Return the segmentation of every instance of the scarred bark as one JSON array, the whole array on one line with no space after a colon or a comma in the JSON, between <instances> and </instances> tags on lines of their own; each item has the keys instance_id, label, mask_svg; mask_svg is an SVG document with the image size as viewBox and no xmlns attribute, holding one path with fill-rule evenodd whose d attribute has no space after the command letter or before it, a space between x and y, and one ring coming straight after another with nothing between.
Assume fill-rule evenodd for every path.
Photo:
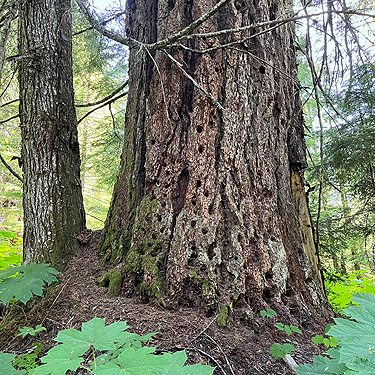
<instances>
[{"instance_id":1,"label":"scarred bark","mask_svg":"<svg viewBox=\"0 0 375 375\"><path fill-rule=\"evenodd\" d=\"M302 113L298 87L293 24L287 24L234 47L201 55L189 52L169 51L183 66L186 71L226 109L220 113L205 95L188 80L162 51L151 52L157 67L146 51L135 49L130 51L129 90L125 129L125 143L120 172L100 246L101 255L109 262L124 261L128 291L153 296L167 295L172 303L195 303L199 301L207 308L249 306L256 310L276 303L308 312L312 305L323 306L324 300L301 171L306 165ZM176 32L207 11L216 3L212 0L140 1L128 1L128 36L144 43L152 43ZM215 16L194 32L206 32L243 26L280 17L292 6L290 1L265 0L256 2L232 1ZM233 35L215 39L188 41L186 46L196 49L203 49L234 40ZM253 31L242 33L241 39L251 35Z\"/></svg>"},{"instance_id":2,"label":"scarred bark","mask_svg":"<svg viewBox=\"0 0 375 375\"><path fill-rule=\"evenodd\" d=\"M24 263L33 261L48 262L61 270L77 249L76 237L85 226L85 222L80 177L80 161L74 101L72 71L71 18L70 0L28 0L19 6L19 55L20 113L22 141L22 154L24 178L23 198L24 216Z\"/></svg>"}]
</instances>

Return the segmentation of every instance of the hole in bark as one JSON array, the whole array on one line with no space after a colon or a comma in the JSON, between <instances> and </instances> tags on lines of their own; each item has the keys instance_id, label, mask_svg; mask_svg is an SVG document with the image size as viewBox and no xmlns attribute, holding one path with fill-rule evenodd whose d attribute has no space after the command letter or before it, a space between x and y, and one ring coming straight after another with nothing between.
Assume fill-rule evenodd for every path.
<instances>
[{"instance_id":1,"label":"hole in bark","mask_svg":"<svg viewBox=\"0 0 375 375\"><path fill-rule=\"evenodd\" d=\"M272 279L273 275L272 270L271 272L270 270L266 272L265 277L268 281L269 280Z\"/></svg>"},{"instance_id":2,"label":"hole in bark","mask_svg":"<svg viewBox=\"0 0 375 375\"><path fill-rule=\"evenodd\" d=\"M192 266L197 258L198 257L197 248L195 244L194 243L191 247L191 252L188 262L189 265Z\"/></svg>"},{"instance_id":3,"label":"hole in bark","mask_svg":"<svg viewBox=\"0 0 375 375\"><path fill-rule=\"evenodd\" d=\"M212 260L213 259L215 255L214 250L215 245L216 245L214 241L213 244L212 242L208 248L207 253L209 260Z\"/></svg>"},{"instance_id":4,"label":"hole in bark","mask_svg":"<svg viewBox=\"0 0 375 375\"><path fill-rule=\"evenodd\" d=\"M191 227L194 228L196 226L197 222L196 220L192 220L191 223Z\"/></svg>"},{"instance_id":5,"label":"hole in bark","mask_svg":"<svg viewBox=\"0 0 375 375\"><path fill-rule=\"evenodd\" d=\"M199 188L202 184L202 183L199 179L196 184L197 187Z\"/></svg>"},{"instance_id":6,"label":"hole in bark","mask_svg":"<svg viewBox=\"0 0 375 375\"><path fill-rule=\"evenodd\" d=\"M208 229L206 228L202 228L202 234L206 235L208 233Z\"/></svg>"},{"instance_id":7,"label":"hole in bark","mask_svg":"<svg viewBox=\"0 0 375 375\"><path fill-rule=\"evenodd\" d=\"M247 271L247 267L248 268L246 264L245 263L243 267L245 271L246 269Z\"/></svg>"},{"instance_id":8,"label":"hole in bark","mask_svg":"<svg viewBox=\"0 0 375 375\"><path fill-rule=\"evenodd\" d=\"M220 69L217 67L215 67L215 72L218 73Z\"/></svg>"},{"instance_id":9,"label":"hole in bark","mask_svg":"<svg viewBox=\"0 0 375 375\"><path fill-rule=\"evenodd\" d=\"M208 212L209 212L209 215L212 215L213 214L213 210L214 210L213 204L210 204Z\"/></svg>"},{"instance_id":10,"label":"hole in bark","mask_svg":"<svg viewBox=\"0 0 375 375\"><path fill-rule=\"evenodd\" d=\"M174 8L175 4L175 0L168 0L168 4L169 10L172 10Z\"/></svg>"},{"instance_id":11,"label":"hole in bark","mask_svg":"<svg viewBox=\"0 0 375 375\"><path fill-rule=\"evenodd\" d=\"M203 153L204 149L204 148L201 144L198 149L199 154L200 153Z\"/></svg>"},{"instance_id":12,"label":"hole in bark","mask_svg":"<svg viewBox=\"0 0 375 375\"><path fill-rule=\"evenodd\" d=\"M290 288L286 289L285 295L288 297L290 297L292 294L292 290L293 289Z\"/></svg>"},{"instance_id":13,"label":"hole in bark","mask_svg":"<svg viewBox=\"0 0 375 375\"><path fill-rule=\"evenodd\" d=\"M157 215L157 219L159 223L160 221L161 223L162 219L161 215Z\"/></svg>"},{"instance_id":14,"label":"hole in bark","mask_svg":"<svg viewBox=\"0 0 375 375\"><path fill-rule=\"evenodd\" d=\"M267 69L263 66L261 66L259 67L259 71L261 74L265 74L266 70Z\"/></svg>"},{"instance_id":15,"label":"hole in bark","mask_svg":"<svg viewBox=\"0 0 375 375\"><path fill-rule=\"evenodd\" d=\"M166 206L166 202L162 202L161 205L162 208L165 208Z\"/></svg>"},{"instance_id":16,"label":"hole in bark","mask_svg":"<svg viewBox=\"0 0 375 375\"><path fill-rule=\"evenodd\" d=\"M203 130L202 126L198 125L196 129L197 133L202 133Z\"/></svg>"},{"instance_id":17,"label":"hole in bark","mask_svg":"<svg viewBox=\"0 0 375 375\"><path fill-rule=\"evenodd\" d=\"M151 256L153 257L157 257L160 253L162 251L162 247L159 245L155 247L151 252Z\"/></svg>"},{"instance_id":18,"label":"hole in bark","mask_svg":"<svg viewBox=\"0 0 375 375\"><path fill-rule=\"evenodd\" d=\"M201 272L205 272L207 269L207 265L206 264L202 264L200 267L200 270Z\"/></svg>"},{"instance_id":19,"label":"hole in bark","mask_svg":"<svg viewBox=\"0 0 375 375\"><path fill-rule=\"evenodd\" d=\"M263 293L263 297L266 299L270 299L271 297L271 293L270 289L266 288L267 289L264 289Z\"/></svg>"},{"instance_id":20,"label":"hole in bark","mask_svg":"<svg viewBox=\"0 0 375 375\"><path fill-rule=\"evenodd\" d=\"M209 196L209 192L207 191L208 190L204 191L204 196L207 197Z\"/></svg>"},{"instance_id":21,"label":"hole in bark","mask_svg":"<svg viewBox=\"0 0 375 375\"><path fill-rule=\"evenodd\" d=\"M237 238L238 242L241 242L242 241L242 237L241 234L238 234Z\"/></svg>"},{"instance_id":22,"label":"hole in bark","mask_svg":"<svg viewBox=\"0 0 375 375\"><path fill-rule=\"evenodd\" d=\"M194 198L192 201L192 205L195 206L197 202L196 201Z\"/></svg>"}]
</instances>

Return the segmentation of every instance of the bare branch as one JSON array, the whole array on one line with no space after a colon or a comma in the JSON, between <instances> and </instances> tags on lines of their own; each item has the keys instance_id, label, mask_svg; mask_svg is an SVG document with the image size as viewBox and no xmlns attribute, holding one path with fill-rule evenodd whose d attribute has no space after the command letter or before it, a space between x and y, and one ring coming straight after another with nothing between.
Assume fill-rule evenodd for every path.
<instances>
[{"instance_id":1,"label":"bare branch","mask_svg":"<svg viewBox=\"0 0 375 375\"><path fill-rule=\"evenodd\" d=\"M10 173L20 181L23 182L23 180L18 173L14 171L12 167L7 163L1 154L0 155L0 159L4 166L8 169Z\"/></svg>"},{"instance_id":2,"label":"bare branch","mask_svg":"<svg viewBox=\"0 0 375 375\"><path fill-rule=\"evenodd\" d=\"M126 45L131 48L139 47L141 43L133 39L125 37L117 33L107 30L96 18L89 9L85 6L81 0L76 0L76 2L82 12L92 27L103 35L121 44Z\"/></svg>"},{"instance_id":3,"label":"bare branch","mask_svg":"<svg viewBox=\"0 0 375 375\"><path fill-rule=\"evenodd\" d=\"M123 11L121 12L116 14L112 17L106 20L99 23L99 24L103 26L120 17L126 13L127 12ZM76 36L86 32L90 30L93 30L94 28L95 27L91 26L79 31L72 34L72 36Z\"/></svg>"},{"instance_id":4,"label":"bare branch","mask_svg":"<svg viewBox=\"0 0 375 375\"><path fill-rule=\"evenodd\" d=\"M128 85L128 79L124 84L119 87L110 94L102 99L96 102L81 104L76 104L75 107L86 107L95 106L103 103L106 102L113 97L122 90Z\"/></svg>"},{"instance_id":5,"label":"bare branch","mask_svg":"<svg viewBox=\"0 0 375 375\"><path fill-rule=\"evenodd\" d=\"M211 93L210 93L206 90L192 77L183 69L183 65L171 56L167 51L163 50L162 50L167 56L181 71L191 82L209 98L214 107L220 110L221 111L225 111L224 107L213 97Z\"/></svg>"},{"instance_id":6,"label":"bare branch","mask_svg":"<svg viewBox=\"0 0 375 375\"><path fill-rule=\"evenodd\" d=\"M279 26L283 24L296 21L314 17L321 16L325 14L329 14L329 12L325 11L315 13L302 15L301 16L295 15L295 16L257 23L242 27L231 29L226 29L208 33L196 34L192 34L186 35L178 39L179 41L183 40L198 39L203 39L221 36L224 35L246 31L262 27L269 26ZM349 10L342 11L332 10L332 14L343 14L365 16L375 18L375 15ZM155 45L155 44L146 46L149 47Z\"/></svg>"},{"instance_id":7,"label":"bare branch","mask_svg":"<svg viewBox=\"0 0 375 375\"><path fill-rule=\"evenodd\" d=\"M18 114L16 115L15 115L5 120L1 120L0 123L1 124L8 122L19 117L19 114Z\"/></svg>"},{"instance_id":8,"label":"bare branch","mask_svg":"<svg viewBox=\"0 0 375 375\"><path fill-rule=\"evenodd\" d=\"M212 16L219 11L222 7L226 5L230 0L220 0L217 4L206 13L182 30L161 41L148 45L147 46L148 50L165 48L169 45L173 43L178 40L182 40L182 38L195 29Z\"/></svg>"},{"instance_id":9,"label":"bare branch","mask_svg":"<svg viewBox=\"0 0 375 375\"><path fill-rule=\"evenodd\" d=\"M146 49L147 53L153 62L157 70L159 77L162 91L163 99L165 105L166 115L169 122L170 120L170 119L167 102L165 93L163 80L161 75L160 70L154 58L148 49Z\"/></svg>"},{"instance_id":10,"label":"bare branch","mask_svg":"<svg viewBox=\"0 0 375 375\"><path fill-rule=\"evenodd\" d=\"M127 95L128 93L128 91L127 91L122 94L115 97L109 101L105 102L106 103L102 104L88 112L80 119L77 121L77 125L83 121L84 119L97 110L108 105L121 98Z\"/></svg>"},{"instance_id":11,"label":"bare branch","mask_svg":"<svg viewBox=\"0 0 375 375\"><path fill-rule=\"evenodd\" d=\"M11 104L15 103L19 101L18 97L17 99L12 100L5 103L0 106L0 108L2 108Z\"/></svg>"}]
</instances>

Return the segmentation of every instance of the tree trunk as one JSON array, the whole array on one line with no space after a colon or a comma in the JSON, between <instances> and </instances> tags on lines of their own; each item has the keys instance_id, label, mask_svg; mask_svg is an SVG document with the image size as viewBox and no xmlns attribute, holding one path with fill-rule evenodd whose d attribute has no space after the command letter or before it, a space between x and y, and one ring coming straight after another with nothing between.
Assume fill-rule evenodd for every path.
<instances>
[{"instance_id":1,"label":"tree trunk","mask_svg":"<svg viewBox=\"0 0 375 375\"><path fill-rule=\"evenodd\" d=\"M172 304L202 304L208 311L223 307L250 306L256 309L266 307L276 303L307 312L313 304L322 305L324 297L301 170L306 167L303 121L297 79L297 70L294 46L294 26L290 23L230 48L201 54L178 50L169 51L188 73L224 107L224 111L218 110L206 95L200 91L162 51L148 53L135 48L130 51L129 88L125 129L125 142L119 176L100 245L100 255L114 264L123 260L128 292L160 297ZM128 36L144 43L155 42L185 27L216 4L215 0L135 1L127 3ZM290 0L267 0L262 2L232 1L195 31L200 33L244 26L253 23L277 19L293 8ZM185 46L195 49L204 49L233 41L233 35L219 38L190 40ZM241 33L240 39L253 35L254 31Z\"/></svg>"},{"instance_id":2,"label":"tree trunk","mask_svg":"<svg viewBox=\"0 0 375 375\"><path fill-rule=\"evenodd\" d=\"M28 263L32 261L47 262L58 268L63 268L69 258L75 253L77 246L76 236L85 228L85 221L80 178L80 161L73 88L72 70L71 17L70 0L28 0L19 6L19 55L20 112L22 143L22 154L24 178L23 198L24 216L24 262Z\"/></svg>"}]
</instances>

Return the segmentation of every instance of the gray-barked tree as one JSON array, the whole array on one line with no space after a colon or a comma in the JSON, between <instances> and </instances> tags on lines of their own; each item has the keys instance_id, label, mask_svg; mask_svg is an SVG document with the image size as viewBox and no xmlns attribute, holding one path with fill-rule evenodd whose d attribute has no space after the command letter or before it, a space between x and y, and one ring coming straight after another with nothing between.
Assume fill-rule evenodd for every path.
<instances>
[{"instance_id":1,"label":"gray-barked tree","mask_svg":"<svg viewBox=\"0 0 375 375\"><path fill-rule=\"evenodd\" d=\"M68 260L77 250L76 236L85 228L85 220L80 178L80 160L73 87L72 68L71 0L28 0L20 3L19 10L19 58L20 114L22 142L24 230L24 262L28 263L32 261L47 262L60 269L64 268Z\"/></svg>"}]
</instances>

